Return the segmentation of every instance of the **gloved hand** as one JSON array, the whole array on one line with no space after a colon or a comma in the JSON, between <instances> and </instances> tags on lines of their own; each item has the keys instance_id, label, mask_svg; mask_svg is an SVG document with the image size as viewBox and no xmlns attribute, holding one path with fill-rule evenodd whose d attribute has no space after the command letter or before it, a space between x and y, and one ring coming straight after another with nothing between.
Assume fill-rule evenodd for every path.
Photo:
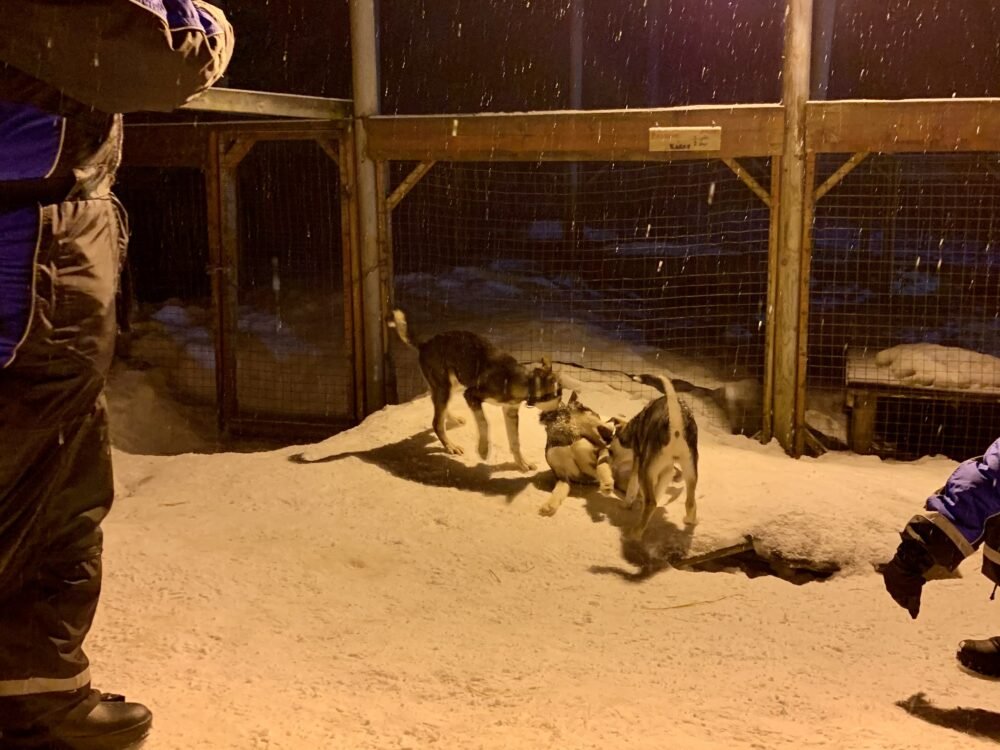
<instances>
[{"instance_id":1,"label":"gloved hand","mask_svg":"<svg viewBox=\"0 0 1000 750\"><path fill-rule=\"evenodd\" d=\"M897 604L908 611L912 619L916 619L919 613L922 588L926 582L925 574L932 568L935 562L922 542L906 537L899 546L894 557L884 568L882 572L885 588Z\"/></svg>"}]
</instances>

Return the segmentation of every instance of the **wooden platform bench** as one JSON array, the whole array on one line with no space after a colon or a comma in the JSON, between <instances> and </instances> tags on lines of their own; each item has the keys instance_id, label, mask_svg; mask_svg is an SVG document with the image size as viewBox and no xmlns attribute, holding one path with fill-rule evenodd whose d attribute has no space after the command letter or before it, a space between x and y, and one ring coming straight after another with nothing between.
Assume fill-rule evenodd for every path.
<instances>
[{"instance_id":1,"label":"wooden platform bench","mask_svg":"<svg viewBox=\"0 0 1000 750\"><path fill-rule=\"evenodd\" d=\"M846 372L846 404L849 410L848 439L849 448L855 453L868 454L872 452L878 404L881 399L900 399L963 403L1000 404L1000 388L978 388L974 389L946 388L901 383L888 378L885 369L877 367L875 359L878 350L855 348L850 348L847 353Z\"/></svg>"}]
</instances>

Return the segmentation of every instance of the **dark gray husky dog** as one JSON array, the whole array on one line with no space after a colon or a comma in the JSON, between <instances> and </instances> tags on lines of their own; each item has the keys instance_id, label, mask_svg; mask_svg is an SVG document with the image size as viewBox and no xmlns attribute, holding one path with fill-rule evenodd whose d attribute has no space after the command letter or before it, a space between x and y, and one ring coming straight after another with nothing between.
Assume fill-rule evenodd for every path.
<instances>
[{"instance_id":1,"label":"dark gray husky dog","mask_svg":"<svg viewBox=\"0 0 1000 750\"><path fill-rule=\"evenodd\" d=\"M393 324L401 340L418 351L421 370L429 387L434 408L433 429L448 453L463 454L462 448L451 441L446 432L447 406L454 390L464 387L464 397L475 417L479 433L478 450L480 458L487 459L489 452L488 424L482 406L484 401L502 406L509 444L516 464L524 472L536 467L523 458L519 438L519 408L522 401L532 406L561 400L561 386L547 359L542 358L542 365L530 371L520 365L513 356L500 350L482 337L472 332L459 330L443 332L424 341L418 340L409 330L404 312L396 308L393 312Z\"/></svg>"},{"instance_id":2,"label":"dark gray husky dog","mask_svg":"<svg viewBox=\"0 0 1000 750\"><path fill-rule=\"evenodd\" d=\"M553 516L568 496L571 482L598 484L602 492L611 494L614 486L608 444L613 439L613 429L595 412L581 403L574 390L566 403L559 401L546 404L539 416L540 421L546 431L546 459L556 478L556 484L546 503L540 507L539 514Z\"/></svg>"},{"instance_id":3,"label":"dark gray husky dog","mask_svg":"<svg viewBox=\"0 0 1000 750\"><path fill-rule=\"evenodd\" d=\"M630 508L640 496L643 503L641 519L630 533L633 539L641 539L650 518L657 506L657 501L672 482L682 478L686 489L686 506L685 525L697 524L697 511L695 494L698 477L698 429L692 413L686 404L680 400L670 380L659 376L639 375L635 380L660 390L664 395L651 401L634 417L617 430L610 449L616 467L626 462L631 452L632 465L626 496L626 503Z\"/></svg>"}]
</instances>

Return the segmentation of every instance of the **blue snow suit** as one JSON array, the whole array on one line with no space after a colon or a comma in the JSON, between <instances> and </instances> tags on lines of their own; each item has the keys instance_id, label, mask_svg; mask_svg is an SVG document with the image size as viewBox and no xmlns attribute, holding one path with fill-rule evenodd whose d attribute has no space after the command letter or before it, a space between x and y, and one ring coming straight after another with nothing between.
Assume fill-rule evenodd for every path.
<instances>
[{"instance_id":1,"label":"blue snow suit","mask_svg":"<svg viewBox=\"0 0 1000 750\"><path fill-rule=\"evenodd\" d=\"M116 333L114 303L118 272L127 240L123 215L110 190L122 155L122 112L173 109L212 85L223 73L232 53L232 29L221 11L198 0L0 0L0 734L54 725L75 708L100 696L90 689L89 661L81 648L98 604L101 580L102 521L112 505L113 483L106 411L102 393L113 353Z\"/></svg>"},{"instance_id":2,"label":"blue snow suit","mask_svg":"<svg viewBox=\"0 0 1000 750\"><path fill-rule=\"evenodd\" d=\"M932 556L938 563L952 569L981 546L983 547L983 574L995 583L1000 584L1000 460L1000 438L989 447L984 455L961 463L940 490L928 498L925 504L927 513L913 517L903 533L925 542Z\"/></svg>"}]
</instances>

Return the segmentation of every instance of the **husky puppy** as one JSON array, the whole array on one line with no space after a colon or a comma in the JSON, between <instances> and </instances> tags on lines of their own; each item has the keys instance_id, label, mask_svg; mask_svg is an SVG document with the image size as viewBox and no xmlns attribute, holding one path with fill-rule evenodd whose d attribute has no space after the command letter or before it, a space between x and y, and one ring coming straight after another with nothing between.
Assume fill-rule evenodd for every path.
<instances>
[{"instance_id":1,"label":"husky puppy","mask_svg":"<svg viewBox=\"0 0 1000 750\"><path fill-rule=\"evenodd\" d=\"M524 401L530 406L560 401L561 386L547 358L542 358L542 366L529 371L520 365L513 356L500 350L478 334L460 330L444 332L424 341L417 340L409 330L404 312L396 308L393 312L393 326L403 342L418 351L421 370L429 387L434 408L433 429L448 453L460 455L463 449L449 439L446 432L447 406L453 391L464 386L464 397L475 417L478 429L478 453L485 461L489 453L488 425L482 406L484 401L502 406L509 445L516 464L521 471L533 470L535 466L522 457L519 436L519 406Z\"/></svg>"},{"instance_id":2,"label":"husky puppy","mask_svg":"<svg viewBox=\"0 0 1000 750\"><path fill-rule=\"evenodd\" d=\"M685 525L697 524L697 511L695 493L698 475L697 425L689 408L678 397L670 380L659 376L639 375L636 380L659 390L666 395L652 401L615 433L611 448L615 465L627 463L628 452L632 453L632 466L626 494L626 504L631 507L640 496L643 503L641 520L630 532L631 537L637 540L641 538L660 497L671 482L682 478L686 489L686 506Z\"/></svg>"},{"instance_id":3,"label":"husky puppy","mask_svg":"<svg viewBox=\"0 0 1000 750\"><path fill-rule=\"evenodd\" d=\"M601 492L611 493L614 485L610 464L608 445L613 436L612 428L603 422L598 414L581 403L573 390L567 403L559 402L543 410L539 418L546 431L546 460L556 477L556 484L547 502L539 508L539 513L548 516L555 514L569 493L571 482L586 483L598 482Z\"/></svg>"}]
</instances>

